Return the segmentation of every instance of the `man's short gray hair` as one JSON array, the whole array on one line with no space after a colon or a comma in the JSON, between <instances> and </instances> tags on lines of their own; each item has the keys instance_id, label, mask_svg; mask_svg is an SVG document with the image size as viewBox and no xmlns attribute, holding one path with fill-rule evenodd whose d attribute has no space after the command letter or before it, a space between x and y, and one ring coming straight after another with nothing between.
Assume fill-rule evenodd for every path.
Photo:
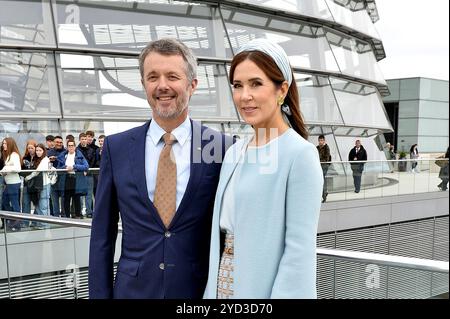
<instances>
[{"instance_id":1,"label":"man's short gray hair","mask_svg":"<svg viewBox=\"0 0 450 319\"><path fill-rule=\"evenodd\" d=\"M146 56L152 52L156 52L162 55L181 55L186 63L186 75L189 81L191 81L197 77L197 61L195 56L191 49L179 40L174 38L164 38L149 43L141 52L139 56L139 67L142 80L144 77L144 63Z\"/></svg>"}]
</instances>

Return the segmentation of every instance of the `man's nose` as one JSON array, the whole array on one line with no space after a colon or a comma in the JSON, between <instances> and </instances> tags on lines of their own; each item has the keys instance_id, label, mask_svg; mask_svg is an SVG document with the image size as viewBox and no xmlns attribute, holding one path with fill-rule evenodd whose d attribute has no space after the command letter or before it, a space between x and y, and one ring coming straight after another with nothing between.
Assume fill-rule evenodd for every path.
<instances>
[{"instance_id":1,"label":"man's nose","mask_svg":"<svg viewBox=\"0 0 450 319\"><path fill-rule=\"evenodd\" d=\"M160 90L167 90L169 87L167 79L164 77L160 77L160 78L158 82L157 89Z\"/></svg>"}]
</instances>

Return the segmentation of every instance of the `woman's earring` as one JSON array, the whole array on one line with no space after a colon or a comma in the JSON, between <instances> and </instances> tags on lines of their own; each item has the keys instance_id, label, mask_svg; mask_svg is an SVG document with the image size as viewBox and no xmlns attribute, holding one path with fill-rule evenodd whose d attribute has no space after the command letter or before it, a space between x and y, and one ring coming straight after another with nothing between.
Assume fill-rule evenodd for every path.
<instances>
[{"instance_id":1,"label":"woman's earring","mask_svg":"<svg viewBox=\"0 0 450 319\"><path fill-rule=\"evenodd\" d=\"M280 106L284 103L284 101L283 97L279 96L277 99L277 105Z\"/></svg>"}]
</instances>

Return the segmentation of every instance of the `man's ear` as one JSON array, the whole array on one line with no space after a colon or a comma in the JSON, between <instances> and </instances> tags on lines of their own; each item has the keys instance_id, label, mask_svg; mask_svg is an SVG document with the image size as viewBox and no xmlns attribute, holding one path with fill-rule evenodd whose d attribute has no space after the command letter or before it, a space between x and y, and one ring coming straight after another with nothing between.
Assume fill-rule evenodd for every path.
<instances>
[{"instance_id":1,"label":"man's ear","mask_svg":"<svg viewBox=\"0 0 450 319\"><path fill-rule=\"evenodd\" d=\"M196 89L198 84L198 79L196 78L192 80L190 86L191 84L191 90L192 88L191 95L192 95Z\"/></svg>"}]
</instances>

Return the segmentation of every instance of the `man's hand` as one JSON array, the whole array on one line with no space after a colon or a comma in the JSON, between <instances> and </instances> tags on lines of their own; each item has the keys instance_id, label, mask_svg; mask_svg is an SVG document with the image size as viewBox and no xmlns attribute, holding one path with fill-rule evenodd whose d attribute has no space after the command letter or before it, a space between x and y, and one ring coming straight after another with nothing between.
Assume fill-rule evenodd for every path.
<instances>
[{"instance_id":1,"label":"man's hand","mask_svg":"<svg viewBox=\"0 0 450 319\"><path fill-rule=\"evenodd\" d=\"M74 167L72 166L67 166L66 168L69 172L74 170Z\"/></svg>"}]
</instances>

